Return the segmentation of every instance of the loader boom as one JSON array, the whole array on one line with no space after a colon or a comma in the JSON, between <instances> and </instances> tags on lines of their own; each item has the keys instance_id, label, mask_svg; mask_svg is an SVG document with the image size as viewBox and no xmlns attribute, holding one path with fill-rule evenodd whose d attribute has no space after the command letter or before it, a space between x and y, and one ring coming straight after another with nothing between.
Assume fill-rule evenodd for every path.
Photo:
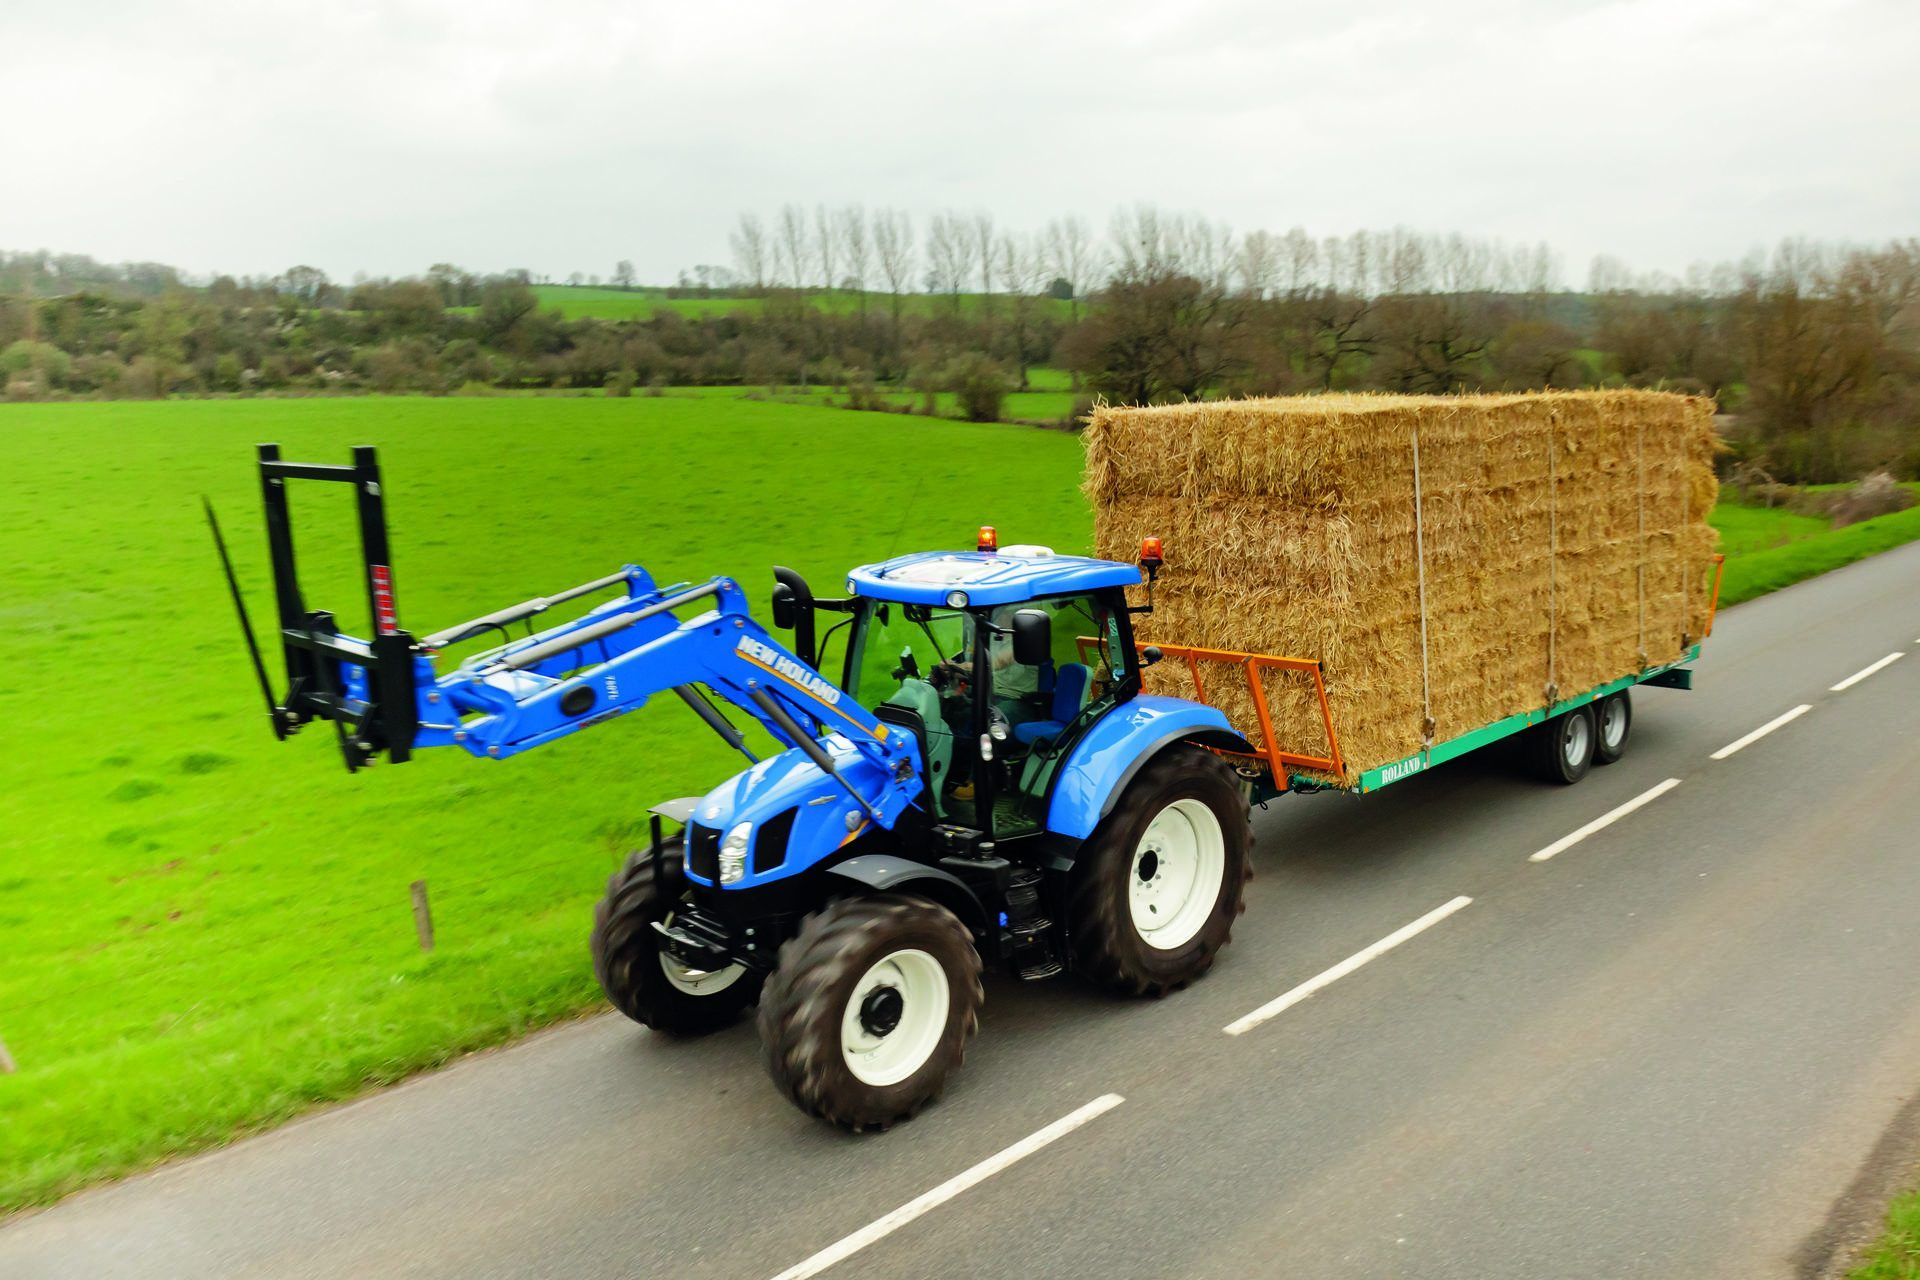
<instances>
[{"instance_id":1,"label":"loader boom","mask_svg":"<svg viewBox=\"0 0 1920 1280\"><path fill-rule=\"evenodd\" d=\"M260 669L276 735L284 738L314 718L333 721L350 770L382 755L402 763L416 750L453 745L483 759L510 757L636 710L661 691L672 690L732 747L753 758L741 736L700 690L704 689L755 717L775 740L799 752L848 791L874 821L888 828L924 789L918 746L911 735L891 729L756 622L736 580L725 577L661 588L638 566L475 618L417 640L399 625L377 460L373 448L356 448L352 466L284 462L273 444L260 446L259 461L288 690L277 696ZM345 482L355 488L373 634L369 640L340 633L331 612L309 609L300 590L285 485L295 479ZM439 651L542 613L555 605L624 586L626 594L558 625L470 656L442 675L435 664ZM214 532L250 647L251 627L215 522ZM855 756L873 767L844 768Z\"/></svg>"}]
</instances>

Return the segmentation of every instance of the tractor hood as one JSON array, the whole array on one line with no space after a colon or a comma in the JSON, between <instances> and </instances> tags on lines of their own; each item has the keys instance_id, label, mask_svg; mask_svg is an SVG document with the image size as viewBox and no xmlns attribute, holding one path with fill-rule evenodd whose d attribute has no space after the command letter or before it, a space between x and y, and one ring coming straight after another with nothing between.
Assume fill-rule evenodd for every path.
<instances>
[{"instance_id":1,"label":"tractor hood","mask_svg":"<svg viewBox=\"0 0 1920 1280\"><path fill-rule=\"evenodd\" d=\"M872 826L871 819L845 788L794 748L760 761L702 796L689 819L687 872L691 880L728 889L754 888L805 871ZM857 750L848 740L836 734L820 740L842 778L865 796L878 798L885 789L885 772ZM749 825L745 874L730 882L719 877L721 846L738 826Z\"/></svg>"}]
</instances>

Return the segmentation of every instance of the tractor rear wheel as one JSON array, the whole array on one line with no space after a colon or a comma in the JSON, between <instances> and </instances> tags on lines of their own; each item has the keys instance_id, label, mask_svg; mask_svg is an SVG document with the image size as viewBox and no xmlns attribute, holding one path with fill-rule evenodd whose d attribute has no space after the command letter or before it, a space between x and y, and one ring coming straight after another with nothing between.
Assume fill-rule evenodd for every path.
<instances>
[{"instance_id":1,"label":"tractor rear wheel","mask_svg":"<svg viewBox=\"0 0 1920 1280\"><path fill-rule=\"evenodd\" d=\"M781 946L778 965L763 994L757 1019L768 1068L776 1084L803 1111L850 1130L886 1129L939 1097L950 1072L961 1064L984 1000L980 959L967 927L949 910L917 897L882 894L836 901L804 920L795 936Z\"/></svg>"},{"instance_id":2,"label":"tractor rear wheel","mask_svg":"<svg viewBox=\"0 0 1920 1280\"><path fill-rule=\"evenodd\" d=\"M1127 994L1161 996L1204 975L1229 939L1234 920L1244 908L1244 886L1251 876L1252 834L1247 805L1231 769L1218 757L1196 747L1174 747L1153 758L1128 786L1116 805L1081 849L1068 895L1070 941L1076 967L1100 984Z\"/></svg>"},{"instance_id":3,"label":"tractor rear wheel","mask_svg":"<svg viewBox=\"0 0 1920 1280\"><path fill-rule=\"evenodd\" d=\"M679 834L664 841L659 858L660 877L656 878L653 855L646 849L630 854L621 870L610 878L605 898L596 906L590 946L595 973L610 1002L629 1018L653 1029L679 1033L700 1033L729 1025L755 998L762 979L739 964L711 971L687 967L663 950L654 922L670 923L676 906L687 898L688 888L683 872L683 838Z\"/></svg>"}]
</instances>

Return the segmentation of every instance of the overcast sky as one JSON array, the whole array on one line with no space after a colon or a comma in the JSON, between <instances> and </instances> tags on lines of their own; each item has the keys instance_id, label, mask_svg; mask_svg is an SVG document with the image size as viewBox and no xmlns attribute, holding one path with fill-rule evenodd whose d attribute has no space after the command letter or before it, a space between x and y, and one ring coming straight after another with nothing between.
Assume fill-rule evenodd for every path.
<instances>
[{"instance_id":1,"label":"overcast sky","mask_svg":"<svg viewBox=\"0 0 1920 1280\"><path fill-rule=\"evenodd\" d=\"M1920 234L1920 3L1693 0L1282 3L1277 0L1111 0L1082 4L728 0L319 0L297 5L258 0L8 0L0 10L0 248L44 248L245 274L312 262L335 276L419 272L431 263L607 274L625 257L651 282L698 262L728 262L727 232L741 209L771 213L783 202L883 205L987 209L1015 228L1078 212L1103 228L1115 206L1144 200L1246 229L1303 226L1316 236L1397 225L1554 244L1576 285L1596 252L1668 271L1797 235L1863 241Z\"/></svg>"}]
</instances>

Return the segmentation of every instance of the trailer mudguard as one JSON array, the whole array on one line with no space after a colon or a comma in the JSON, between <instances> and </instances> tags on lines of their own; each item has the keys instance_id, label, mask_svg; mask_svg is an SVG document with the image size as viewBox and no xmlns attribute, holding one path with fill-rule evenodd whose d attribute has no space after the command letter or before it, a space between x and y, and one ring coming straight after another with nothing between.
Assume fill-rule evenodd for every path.
<instances>
[{"instance_id":1,"label":"trailer mudguard","mask_svg":"<svg viewBox=\"0 0 1920 1280\"><path fill-rule=\"evenodd\" d=\"M1058 772L1048 812L1047 830L1076 839L1086 839L1146 761L1173 742L1195 738L1212 745L1242 744L1238 749L1250 750L1218 709L1188 700L1143 694L1128 701L1096 722L1073 748Z\"/></svg>"}]
</instances>

